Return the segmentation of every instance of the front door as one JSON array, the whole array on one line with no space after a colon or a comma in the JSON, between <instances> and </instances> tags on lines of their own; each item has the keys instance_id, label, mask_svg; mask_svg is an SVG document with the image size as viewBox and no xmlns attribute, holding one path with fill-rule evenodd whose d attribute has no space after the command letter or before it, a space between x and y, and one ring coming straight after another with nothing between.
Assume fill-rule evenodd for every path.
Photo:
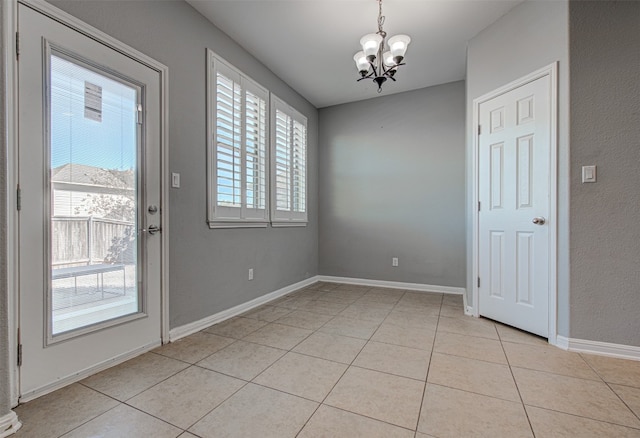
<instances>
[{"instance_id":1,"label":"front door","mask_svg":"<svg viewBox=\"0 0 640 438\"><path fill-rule=\"evenodd\" d=\"M21 4L18 9L20 41L18 66L19 90L19 182L21 193L19 219L20 334L21 338L20 394L23 401L48 391L61 383L110 363L113 359L133 354L161 343L161 239L155 226L160 225L160 167L161 163L160 74L141 63Z\"/></svg>"},{"instance_id":2,"label":"front door","mask_svg":"<svg viewBox=\"0 0 640 438\"><path fill-rule=\"evenodd\" d=\"M549 235L551 134L550 77L547 75L480 104L479 115L481 130L479 137L478 195L480 203L478 216L479 314L545 337L549 336L549 294L550 250Z\"/></svg>"}]
</instances>

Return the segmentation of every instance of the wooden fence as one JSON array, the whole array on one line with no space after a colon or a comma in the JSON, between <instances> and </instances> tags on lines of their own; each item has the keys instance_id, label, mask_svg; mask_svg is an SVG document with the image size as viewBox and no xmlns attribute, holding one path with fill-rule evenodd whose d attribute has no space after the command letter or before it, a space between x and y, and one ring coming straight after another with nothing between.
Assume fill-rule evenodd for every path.
<instances>
[{"instance_id":1,"label":"wooden fence","mask_svg":"<svg viewBox=\"0 0 640 438\"><path fill-rule=\"evenodd\" d=\"M56 267L63 267L106 262L121 263L132 263L135 255L135 244L135 234L134 223L101 218L87 217L53 217L51 223L52 264Z\"/></svg>"}]
</instances>

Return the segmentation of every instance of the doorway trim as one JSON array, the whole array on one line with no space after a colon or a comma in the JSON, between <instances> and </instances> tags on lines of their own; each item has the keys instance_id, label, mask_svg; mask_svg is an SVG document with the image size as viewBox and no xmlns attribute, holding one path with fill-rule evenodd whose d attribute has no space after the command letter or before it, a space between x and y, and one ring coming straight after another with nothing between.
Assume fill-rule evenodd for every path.
<instances>
[{"instance_id":1,"label":"doorway trim","mask_svg":"<svg viewBox=\"0 0 640 438\"><path fill-rule=\"evenodd\" d=\"M6 134L8 154L7 175L7 238L9 337L8 342L10 366L10 389L12 406L17 406L20 397L19 370L17 363L17 356L19 332L19 308L20 294L18 268L19 244L18 237L19 226L17 209L18 159L18 88L17 77L18 66L16 49L18 45L16 41L18 3L28 7L158 72L160 79L160 122L161 174L160 203L162 212L160 225L163 231L160 236L161 240L161 320L160 335L162 344L169 342L169 204L169 191L168 114L168 98L169 94L168 67L107 34L52 5L42 0L10 0L5 3L6 9L2 24L6 43L2 54L5 65L5 88ZM95 368L84 370L71 380L65 379L49 389L54 390L106 368L105 364L98 364ZM131 358L131 353L123 355L109 362L108 367Z\"/></svg>"},{"instance_id":2,"label":"doorway trim","mask_svg":"<svg viewBox=\"0 0 640 438\"><path fill-rule=\"evenodd\" d=\"M558 65L558 61L496 89L473 100L473 116L471 136L473 140L472 147L472 202L471 207L473 209L472 222L472 294L473 301L470 312L474 316L479 317L479 292L477 282L479 275L479 212L477 207L479 200L479 158L478 154L479 140L479 121L480 105L492 99L543 77L549 76L550 82L550 143L549 218L549 310L548 342L555 346L557 342L557 236L558 228L557 195L558 186L557 177L557 163L558 159L557 140Z\"/></svg>"}]
</instances>

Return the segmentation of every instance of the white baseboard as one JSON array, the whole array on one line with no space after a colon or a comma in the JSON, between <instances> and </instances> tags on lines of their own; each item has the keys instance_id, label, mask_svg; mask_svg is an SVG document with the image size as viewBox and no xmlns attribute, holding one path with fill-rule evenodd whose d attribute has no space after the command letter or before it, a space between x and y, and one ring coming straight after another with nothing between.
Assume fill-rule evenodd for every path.
<instances>
[{"instance_id":1,"label":"white baseboard","mask_svg":"<svg viewBox=\"0 0 640 438\"><path fill-rule=\"evenodd\" d=\"M555 341L556 342L552 342L552 339L549 338L549 343L556 346L557 347L564 350L569 350L569 339L566 337L559 335L557 335Z\"/></svg>"},{"instance_id":2,"label":"white baseboard","mask_svg":"<svg viewBox=\"0 0 640 438\"><path fill-rule=\"evenodd\" d=\"M104 361L73 374L62 378L54 382L24 393L20 397L20 403L24 403L79 381L87 377L136 357L161 345L161 341L159 340Z\"/></svg>"},{"instance_id":3,"label":"white baseboard","mask_svg":"<svg viewBox=\"0 0 640 438\"><path fill-rule=\"evenodd\" d=\"M475 317L476 316L473 307L468 305L467 294L463 292L463 304L464 314L467 316L471 316Z\"/></svg>"},{"instance_id":4,"label":"white baseboard","mask_svg":"<svg viewBox=\"0 0 640 438\"><path fill-rule=\"evenodd\" d=\"M377 287L383 287L428 292L462 295L465 295L466 289L457 287L431 285L415 283L410 283L390 281L342 277L320 275L316 277L317 281L321 281L339 283Z\"/></svg>"},{"instance_id":5,"label":"white baseboard","mask_svg":"<svg viewBox=\"0 0 640 438\"><path fill-rule=\"evenodd\" d=\"M247 302L217 313L196 321L171 329L169 333L169 340L172 342L202 330L212 325L223 321L243 313L259 306L267 303L296 290L314 283L319 280L314 276L259 297Z\"/></svg>"},{"instance_id":6,"label":"white baseboard","mask_svg":"<svg viewBox=\"0 0 640 438\"><path fill-rule=\"evenodd\" d=\"M18 419L17 415L14 411L10 411L9 413L1 417L0 418L0 438L7 437L14 434L19 430L22 425Z\"/></svg>"},{"instance_id":7,"label":"white baseboard","mask_svg":"<svg viewBox=\"0 0 640 438\"><path fill-rule=\"evenodd\" d=\"M563 349L575 352L586 353L625 359L640 361L640 347L627 345L585 340L565 337L561 335L557 336L556 346Z\"/></svg>"}]
</instances>

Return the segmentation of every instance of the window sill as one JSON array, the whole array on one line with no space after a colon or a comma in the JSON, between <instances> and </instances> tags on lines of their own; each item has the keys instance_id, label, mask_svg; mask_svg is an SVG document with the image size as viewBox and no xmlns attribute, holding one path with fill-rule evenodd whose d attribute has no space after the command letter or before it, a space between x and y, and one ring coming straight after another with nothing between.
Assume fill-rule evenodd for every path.
<instances>
[{"instance_id":1,"label":"window sill","mask_svg":"<svg viewBox=\"0 0 640 438\"><path fill-rule=\"evenodd\" d=\"M276 228L285 227L306 227L308 222L301 222L285 221L283 222L273 222L271 223L272 227Z\"/></svg>"},{"instance_id":2,"label":"window sill","mask_svg":"<svg viewBox=\"0 0 640 438\"><path fill-rule=\"evenodd\" d=\"M213 221L208 223L209 229L220 229L243 228L267 228L269 222L245 222L237 221L221 222Z\"/></svg>"}]
</instances>

